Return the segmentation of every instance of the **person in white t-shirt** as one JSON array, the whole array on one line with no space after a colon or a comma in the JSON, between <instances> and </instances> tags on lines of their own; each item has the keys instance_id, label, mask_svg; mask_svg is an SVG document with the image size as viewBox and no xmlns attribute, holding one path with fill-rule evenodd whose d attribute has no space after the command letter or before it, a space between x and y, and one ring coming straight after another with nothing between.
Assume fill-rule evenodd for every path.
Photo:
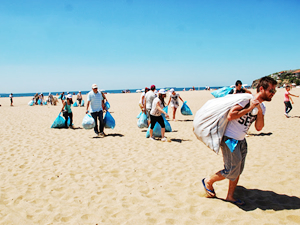
<instances>
[{"instance_id":1,"label":"person in white t-shirt","mask_svg":"<svg viewBox=\"0 0 300 225\"><path fill-rule=\"evenodd\" d=\"M145 87L145 91L141 94L139 102L139 106L143 112L144 109L144 106L146 102L145 97L146 93L150 90L149 89L148 87Z\"/></svg>"},{"instance_id":2,"label":"person in white t-shirt","mask_svg":"<svg viewBox=\"0 0 300 225\"><path fill-rule=\"evenodd\" d=\"M218 181L225 179L225 178L229 179L229 186L227 196L225 200L234 204L241 206L246 204L242 200L236 199L233 196L236 187L240 176L244 168L245 160L247 153L247 143L245 137L250 126L254 121L256 130L259 131L264 127L264 121L265 107L262 101L271 101L276 91L277 81L270 77L265 77L261 78L257 87L257 92L252 100L244 101L230 109L227 118L229 122L227 126L221 142L221 147L224 163L224 168L208 178L205 178L201 181L208 197L216 197L216 194L213 188L213 184ZM232 145L237 144L233 148Z\"/></svg>"},{"instance_id":3,"label":"person in white t-shirt","mask_svg":"<svg viewBox=\"0 0 300 225\"><path fill-rule=\"evenodd\" d=\"M162 135L161 141L163 141L163 142L167 140L164 136L165 132L165 126L163 118L161 114L164 113L167 118L169 117L167 113L163 110L165 104L164 103L164 99L166 96L166 92L164 89L160 89L160 90L158 93L158 97L157 97L154 99L152 104L152 108L150 112L150 118L151 123L150 130L150 138L151 140L155 140L155 138L153 136L153 129L157 121L160 124L161 128L161 137Z\"/></svg>"},{"instance_id":4,"label":"person in white t-shirt","mask_svg":"<svg viewBox=\"0 0 300 225\"><path fill-rule=\"evenodd\" d=\"M13 106L13 94L12 92L9 96L11 104L9 105L12 106Z\"/></svg>"},{"instance_id":5,"label":"person in white t-shirt","mask_svg":"<svg viewBox=\"0 0 300 225\"><path fill-rule=\"evenodd\" d=\"M145 94L145 98L144 111L147 116L148 120L148 127L150 124L150 113L152 106L153 100L154 100L156 96L154 92L156 88L155 85L151 85L150 90L151 91L149 91Z\"/></svg>"},{"instance_id":6,"label":"person in white t-shirt","mask_svg":"<svg viewBox=\"0 0 300 225\"><path fill-rule=\"evenodd\" d=\"M170 97L169 101L167 105L171 105L170 106L173 110L173 119L175 122L175 117L176 111L179 106L179 102L178 98L179 99L183 102L183 101L179 94L175 92L173 88L171 89L170 90Z\"/></svg>"}]
</instances>

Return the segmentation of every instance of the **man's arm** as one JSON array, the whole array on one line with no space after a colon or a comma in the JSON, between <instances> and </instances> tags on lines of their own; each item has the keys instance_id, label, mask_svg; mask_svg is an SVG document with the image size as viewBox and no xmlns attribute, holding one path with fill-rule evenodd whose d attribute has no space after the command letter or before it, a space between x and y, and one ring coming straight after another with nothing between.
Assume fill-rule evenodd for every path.
<instances>
[{"instance_id":1,"label":"man's arm","mask_svg":"<svg viewBox=\"0 0 300 225\"><path fill-rule=\"evenodd\" d=\"M90 101L87 102L86 115L88 112Z\"/></svg>"},{"instance_id":2,"label":"man's arm","mask_svg":"<svg viewBox=\"0 0 300 225\"><path fill-rule=\"evenodd\" d=\"M250 106L247 108L243 108L242 106L238 105L237 105L232 108L231 109L228 114L227 118L229 121L232 120L237 119L241 117L249 112L259 104L259 101L254 99L250 100Z\"/></svg>"},{"instance_id":3,"label":"man's arm","mask_svg":"<svg viewBox=\"0 0 300 225\"><path fill-rule=\"evenodd\" d=\"M257 117L255 123L255 127L257 131L263 130L262 129L264 126L264 116L261 108L259 104L257 107L258 108L258 112Z\"/></svg>"}]
</instances>

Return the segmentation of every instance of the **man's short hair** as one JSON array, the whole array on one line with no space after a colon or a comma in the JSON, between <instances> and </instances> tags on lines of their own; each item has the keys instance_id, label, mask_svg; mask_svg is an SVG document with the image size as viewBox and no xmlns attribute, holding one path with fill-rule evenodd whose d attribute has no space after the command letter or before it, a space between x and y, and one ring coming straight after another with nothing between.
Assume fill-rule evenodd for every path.
<instances>
[{"instance_id":1,"label":"man's short hair","mask_svg":"<svg viewBox=\"0 0 300 225\"><path fill-rule=\"evenodd\" d=\"M237 80L235 84L235 86L242 85L242 82L239 80Z\"/></svg>"},{"instance_id":2,"label":"man's short hair","mask_svg":"<svg viewBox=\"0 0 300 225\"><path fill-rule=\"evenodd\" d=\"M268 89L269 85L269 84L276 85L277 85L277 81L272 78L268 76L264 76L266 77L262 77L259 81L259 82L257 86L257 94L259 91L260 87L263 87L264 90Z\"/></svg>"},{"instance_id":3,"label":"man's short hair","mask_svg":"<svg viewBox=\"0 0 300 225\"><path fill-rule=\"evenodd\" d=\"M291 87L289 86L291 85L286 85L285 89L286 87L286 89Z\"/></svg>"}]
</instances>

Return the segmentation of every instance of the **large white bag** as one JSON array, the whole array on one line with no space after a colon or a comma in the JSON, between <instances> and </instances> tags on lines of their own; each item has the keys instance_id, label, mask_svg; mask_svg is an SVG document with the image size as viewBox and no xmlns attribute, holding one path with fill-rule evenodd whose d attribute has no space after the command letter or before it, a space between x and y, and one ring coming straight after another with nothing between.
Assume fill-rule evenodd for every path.
<instances>
[{"instance_id":1,"label":"large white bag","mask_svg":"<svg viewBox=\"0 0 300 225\"><path fill-rule=\"evenodd\" d=\"M217 98L207 101L197 112L194 118L193 124L194 130L193 128L194 133L198 139L202 141L207 146L218 154L220 146L220 143L224 134L228 121L227 116L230 109L237 104L245 100L249 100L253 98L253 95L245 93L246 94L235 94L227 95L224 97Z\"/></svg>"}]
</instances>

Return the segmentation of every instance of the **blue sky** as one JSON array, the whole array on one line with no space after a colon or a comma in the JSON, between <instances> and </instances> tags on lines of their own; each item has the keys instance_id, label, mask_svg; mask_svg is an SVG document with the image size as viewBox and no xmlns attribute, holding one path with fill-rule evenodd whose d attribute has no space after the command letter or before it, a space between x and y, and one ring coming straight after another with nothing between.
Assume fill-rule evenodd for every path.
<instances>
[{"instance_id":1,"label":"blue sky","mask_svg":"<svg viewBox=\"0 0 300 225\"><path fill-rule=\"evenodd\" d=\"M299 59L300 45L300 1L296 0L250 0L212 0L208 1L174 0L86 0L50 0L18 0L0 2L0 93L6 93L89 90L94 82L102 89L122 89L141 88L155 84L159 87L183 87L222 86L234 84L237 78L250 85L253 80L277 71L300 68Z\"/></svg>"}]
</instances>

